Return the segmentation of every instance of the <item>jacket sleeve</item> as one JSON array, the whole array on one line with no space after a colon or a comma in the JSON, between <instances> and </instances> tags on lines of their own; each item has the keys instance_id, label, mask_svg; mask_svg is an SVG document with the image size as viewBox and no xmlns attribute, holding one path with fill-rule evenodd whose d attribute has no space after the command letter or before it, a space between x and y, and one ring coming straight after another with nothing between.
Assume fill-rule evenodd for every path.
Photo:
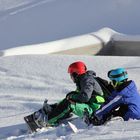
<instances>
[{"instance_id":1,"label":"jacket sleeve","mask_svg":"<svg viewBox=\"0 0 140 140\"><path fill-rule=\"evenodd\" d=\"M82 79L80 82L80 86L81 88L78 94L74 94L73 97L73 99L74 101L83 103L88 102L92 95L94 88L95 83L93 78L87 77L89 78Z\"/></svg>"},{"instance_id":2,"label":"jacket sleeve","mask_svg":"<svg viewBox=\"0 0 140 140\"><path fill-rule=\"evenodd\" d=\"M105 116L103 115L105 115L110 112L110 111L116 107L116 108L121 104L123 103L123 97L120 95L118 95L111 100L111 101L106 104L100 109L97 111L96 111L94 115L100 120Z\"/></svg>"}]
</instances>

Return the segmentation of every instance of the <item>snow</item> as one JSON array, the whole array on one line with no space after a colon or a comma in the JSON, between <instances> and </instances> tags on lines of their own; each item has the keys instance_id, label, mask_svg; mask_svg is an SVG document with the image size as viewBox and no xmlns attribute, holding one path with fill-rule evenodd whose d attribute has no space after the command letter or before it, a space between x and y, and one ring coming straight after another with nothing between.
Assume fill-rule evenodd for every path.
<instances>
[{"instance_id":1,"label":"snow","mask_svg":"<svg viewBox=\"0 0 140 140\"><path fill-rule=\"evenodd\" d=\"M0 56L6 57L4 56L22 55L33 54L37 55L44 54L51 54L55 53L66 54L75 54L76 51L77 53L78 54L82 54L80 53L87 55L92 54L97 54L101 51L103 50L103 54L99 54L102 55L109 54L110 51L110 55L117 55L136 56L140 56L140 46L139 48L140 42L140 35L128 35L120 33L117 32L111 29L106 27L99 30L98 31L82 35L72 37L54 41L50 42L43 43L30 45L23 46L7 49L0 51ZM86 48L85 50L81 50L84 48ZM71 51L71 50L76 50L72 52ZM110 44L112 45L107 45Z\"/></svg>"},{"instance_id":2,"label":"snow","mask_svg":"<svg viewBox=\"0 0 140 140\"><path fill-rule=\"evenodd\" d=\"M97 127L93 127L85 129L83 128L79 128L79 133L75 134L71 131L66 129L62 134L61 128L41 131L36 134L30 135L27 134L27 129L23 119L23 117L38 109L42 106L43 102L46 98L49 99L49 103L53 103L58 101L64 98L68 92L75 89L75 85L73 84L67 71L68 65L74 61L80 60L84 61L87 65L89 69L96 71L97 75L107 79L106 75L107 71L113 68L120 67L125 67L129 74L129 78L135 80L139 90L140 88L140 79L139 75L140 57L122 57L100 56L82 56L54 55L25 55L21 56L0 57L0 86L1 84L0 93L0 139L27 139L63 139L96 139L100 140L107 139L116 139L123 140L125 139L130 140L134 139L136 140L140 138L140 121L120 122L114 123L110 125ZM80 122L76 122L77 126Z\"/></svg>"},{"instance_id":3,"label":"snow","mask_svg":"<svg viewBox=\"0 0 140 140\"><path fill-rule=\"evenodd\" d=\"M62 51L68 50L85 47L85 46L96 46L98 44L103 44L101 43L107 44L110 40L114 39L111 37L115 35L119 36L121 34L119 33L118 33L109 28L103 28L96 32L91 33L83 35L73 37L59 40L54 41L45 43L38 44L32 45L22 46L9 49L0 52L1 57L2 56L20 55L23 54L47 54L54 53ZM97 47L93 47L95 48Z\"/></svg>"},{"instance_id":4,"label":"snow","mask_svg":"<svg viewBox=\"0 0 140 140\"><path fill-rule=\"evenodd\" d=\"M104 1L67 0L39 0L0 0L0 47L3 51L1 56L6 56L4 57L0 57L0 139L3 140L75 140L79 139L84 140L140 140L140 121L135 120L131 120L127 122L118 121L110 123L104 126L91 126L87 127L79 118L72 123L77 125L78 132L74 133L68 126L63 124L57 128L44 129L35 134L28 134L27 129L23 117L37 110L42 106L43 102L46 98L49 99L49 103L54 103L64 98L68 92L75 90L75 86L67 72L67 68L72 62L80 60L84 61L87 65L88 69L93 70L97 73L97 75L108 80L107 76L107 72L111 69L119 67L123 67L127 69L129 76L129 78L135 81L139 91L140 91L140 78L139 74L140 68L140 57L108 56L100 56L70 55L47 55L48 47L44 47L47 43L51 46L55 44L57 49L62 50L68 43L72 47L74 43L77 48L83 43L84 45L88 43L99 42L97 38L93 41L88 38L95 36L101 38L104 42L108 42L112 36L119 41L123 40L130 41L139 41L139 35L130 37L124 34L120 34L119 32L125 32L134 34L139 33L139 1L133 0L124 1L120 0L115 1L109 0ZM67 43L63 39L71 36L70 40L66 39ZM83 41L86 36L89 40L87 41ZM97 12L101 14L101 16L97 16ZM106 24L109 28L103 28ZM30 46L30 44L38 44L36 45ZM57 39L62 39L58 41L54 41ZM127 20L131 17L131 21ZM103 29L98 31L96 29ZM45 42L55 40L52 42ZM81 43L78 42L82 39ZM67 9L67 15L65 12ZM76 37L72 36L80 35Z\"/></svg>"}]
</instances>

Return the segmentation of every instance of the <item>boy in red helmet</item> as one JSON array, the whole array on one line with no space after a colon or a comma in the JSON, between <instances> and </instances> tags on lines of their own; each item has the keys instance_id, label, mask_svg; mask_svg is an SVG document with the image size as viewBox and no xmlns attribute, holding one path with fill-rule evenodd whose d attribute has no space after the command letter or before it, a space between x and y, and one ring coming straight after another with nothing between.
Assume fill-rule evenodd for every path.
<instances>
[{"instance_id":1,"label":"boy in red helmet","mask_svg":"<svg viewBox=\"0 0 140 140\"><path fill-rule=\"evenodd\" d=\"M73 111L73 113L81 117L83 117L85 110L91 115L94 111L100 108L101 104L105 102L104 98L104 94L102 89L96 78L96 75L94 71L87 71L86 65L82 61L78 61L71 64L68 69L68 73L70 73L71 78L76 85L76 91L73 91L68 94L67 94L66 98L70 103L71 101L71 106L70 106Z\"/></svg>"},{"instance_id":2,"label":"boy in red helmet","mask_svg":"<svg viewBox=\"0 0 140 140\"><path fill-rule=\"evenodd\" d=\"M79 117L83 117L86 111L87 112L89 116L98 109L99 109L101 105L105 102L103 91L101 87L96 79L96 76L94 71L87 71L86 65L82 61L78 61L73 63L68 67L68 73L70 74L71 78L76 85L76 90L69 93L66 96L60 103L52 105L44 104L43 111L45 113L39 113L35 114L36 121L38 121L38 124L43 126L42 127L50 125L52 126L57 124L61 120L64 118L66 118L71 114L69 113L73 113L79 116Z\"/></svg>"}]
</instances>

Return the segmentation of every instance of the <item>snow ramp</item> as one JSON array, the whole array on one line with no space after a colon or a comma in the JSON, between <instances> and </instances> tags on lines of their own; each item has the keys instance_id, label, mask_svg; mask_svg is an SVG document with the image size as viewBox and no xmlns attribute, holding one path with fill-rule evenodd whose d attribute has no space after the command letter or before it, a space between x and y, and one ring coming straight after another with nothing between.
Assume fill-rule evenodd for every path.
<instances>
[{"instance_id":1,"label":"snow ramp","mask_svg":"<svg viewBox=\"0 0 140 140\"><path fill-rule=\"evenodd\" d=\"M99 31L83 35L73 37L54 41L50 42L32 45L22 46L4 50L0 52L0 56L6 56L19 55L38 54L54 54L83 55L103 55L122 56L140 56L140 35L127 35L120 33L117 32L109 28L104 28L100 30Z\"/></svg>"}]
</instances>

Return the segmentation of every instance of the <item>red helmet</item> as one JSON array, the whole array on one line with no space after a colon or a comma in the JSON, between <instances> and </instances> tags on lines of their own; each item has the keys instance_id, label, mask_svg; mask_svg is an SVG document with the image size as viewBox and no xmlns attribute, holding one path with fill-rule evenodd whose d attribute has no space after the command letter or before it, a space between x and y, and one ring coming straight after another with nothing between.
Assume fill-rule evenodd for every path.
<instances>
[{"instance_id":1,"label":"red helmet","mask_svg":"<svg viewBox=\"0 0 140 140\"><path fill-rule=\"evenodd\" d=\"M84 74L86 71L86 66L82 61L79 61L75 62L71 64L70 65L68 68L68 73L73 74L71 73L75 73L79 75Z\"/></svg>"}]
</instances>

